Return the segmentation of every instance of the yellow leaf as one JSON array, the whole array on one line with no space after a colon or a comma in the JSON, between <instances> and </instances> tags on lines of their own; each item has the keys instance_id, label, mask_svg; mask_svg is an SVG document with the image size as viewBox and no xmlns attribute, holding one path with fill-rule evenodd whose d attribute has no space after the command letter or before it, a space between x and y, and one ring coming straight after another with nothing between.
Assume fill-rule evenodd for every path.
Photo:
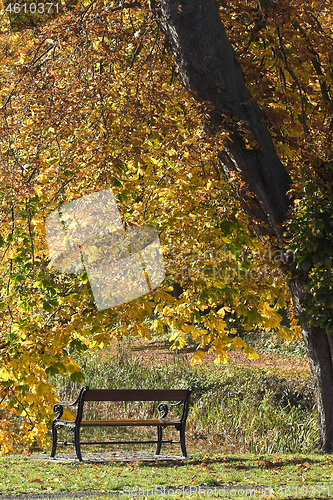
<instances>
[{"instance_id":1,"label":"yellow leaf","mask_svg":"<svg viewBox=\"0 0 333 500\"><path fill-rule=\"evenodd\" d=\"M214 361L215 364L219 364L221 361L224 365L225 364L231 359L229 355L225 352L223 354L223 352L221 353L216 355L216 357Z\"/></svg>"},{"instance_id":2,"label":"yellow leaf","mask_svg":"<svg viewBox=\"0 0 333 500\"><path fill-rule=\"evenodd\" d=\"M187 340L182 337L178 337L174 342L171 347L171 349L175 350L176 349L182 349L186 344L187 346Z\"/></svg>"},{"instance_id":3,"label":"yellow leaf","mask_svg":"<svg viewBox=\"0 0 333 500\"><path fill-rule=\"evenodd\" d=\"M137 328L138 333L142 336L141 337L145 338L149 340L151 339L151 333L148 327L144 324L139 324Z\"/></svg>"},{"instance_id":4,"label":"yellow leaf","mask_svg":"<svg viewBox=\"0 0 333 500\"><path fill-rule=\"evenodd\" d=\"M292 334L290 329L286 327L280 327L278 330L278 336L281 338L288 340L292 340Z\"/></svg>"},{"instance_id":5,"label":"yellow leaf","mask_svg":"<svg viewBox=\"0 0 333 500\"><path fill-rule=\"evenodd\" d=\"M198 363L202 363L203 358L205 357L205 353L202 351L196 351L193 355L191 361L191 366Z\"/></svg>"},{"instance_id":6,"label":"yellow leaf","mask_svg":"<svg viewBox=\"0 0 333 500\"><path fill-rule=\"evenodd\" d=\"M247 346L244 348L244 352L249 359L258 359L259 357L259 355L249 346Z\"/></svg>"},{"instance_id":7,"label":"yellow leaf","mask_svg":"<svg viewBox=\"0 0 333 500\"><path fill-rule=\"evenodd\" d=\"M231 348L234 350L239 350L245 347L246 347L246 345L243 340L239 337L235 337L231 345Z\"/></svg>"},{"instance_id":8,"label":"yellow leaf","mask_svg":"<svg viewBox=\"0 0 333 500\"><path fill-rule=\"evenodd\" d=\"M9 372L4 368L1 368L0 371L0 379L3 381L8 381L10 377L10 376Z\"/></svg>"}]
</instances>

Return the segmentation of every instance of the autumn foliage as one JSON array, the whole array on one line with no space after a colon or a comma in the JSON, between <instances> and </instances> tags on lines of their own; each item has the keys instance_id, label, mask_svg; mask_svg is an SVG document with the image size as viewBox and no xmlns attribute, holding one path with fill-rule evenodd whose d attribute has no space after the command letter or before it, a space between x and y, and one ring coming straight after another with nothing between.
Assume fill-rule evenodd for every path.
<instances>
[{"instance_id":1,"label":"autumn foliage","mask_svg":"<svg viewBox=\"0 0 333 500\"><path fill-rule=\"evenodd\" d=\"M285 339L299 334L283 277L288 272L283 251L279 253L271 240L258 241L251 225L221 172L216 157L217 140L205 128L205 106L198 106L182 86L168 45L158 28L146 2L123 3L98 1L63 5L58 15L27 18L5 14L0 28L0 47L2 62L0 69L1 93L0 132L1 171L0 285L1 289L0 372L0 453L7 453L18 440L27 448L36 440L44 446L56 395L48 376L69 373L73 381L84 381L72 354L102 348L120 336L137 335L150 339L151 333L169 330L175 350L185 346L189 334L201 343L192 360L199 363L208 351L216 353L216 361L227 362L229 349L242 349L251 358L257 354L239 338L233 322L236 317L249 330L256 326L269 330L276 328ZM333 116L330 88L332 84L332 15L322 1L287 0L264 2L239 0L220 2L220 11L252 96L259 104L280 156L294 180L292 195L297 199L291 219L300 227L308 227L302 214L306 211L312 221L317 217L310 202L314 189L330 206L333 174L328 166L322 174L322 165L330 156ZM162 285L152 293L112 309L97 312L85 273L77 276L57 272L50 266L43 222L52 211L74 199L111 186L125 224L149 225L159 231L167 275ZM312 230L296 234L291 222L288 235L289 250L305 267L308 258L306 241L316 241L323 228L313 222ZM174 282L180 284L183 292L177 297L171 293ZM220 130L219 142L228 141L228 130ZM289 320L283 322L279 309L288 310ZM247 148L257 147L244 131ZM19 422L19 430L14 432L12 421ZM311 258L318 253L314 244ZM320 260L317 265L320 281Z\"/></svg>"}]
</instances>

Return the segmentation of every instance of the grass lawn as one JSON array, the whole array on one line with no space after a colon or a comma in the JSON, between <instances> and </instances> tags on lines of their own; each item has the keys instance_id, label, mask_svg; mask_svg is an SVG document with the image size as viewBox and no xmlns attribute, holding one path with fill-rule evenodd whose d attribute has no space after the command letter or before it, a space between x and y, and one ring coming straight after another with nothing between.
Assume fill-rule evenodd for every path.
<instances>
[{"instance_id":1,"label":"grass lawn","mask_svg":"<svg viewBox=\"0 0 333 500\"><path fill-rule=\"evenodd\" d=\"M29 500L37 493L42 494L59 493L59 497L52 497L64 500L68 493L86 491L87 495L79 498L107 498L107 492L124 491L120 498L205 498L209 497L242 498L253 498L257 499L272 498L282 499L289 498L326 498L333 494L333 456L315 454L303 455L299 454L231 455L217 454L205 455L200 452L194 452L189 459L176 461L172 460L145 462L125 462L107 461L103 463L58 462L45 459L37 460L28 457L7 456L0 459L0 495L18 495L24 493ZM182 493L185 486L192 487L191 494ZM252 487L246 492L242 486ZM95 491L93 496L88 494Z\"/></svg>"}]
</instances>

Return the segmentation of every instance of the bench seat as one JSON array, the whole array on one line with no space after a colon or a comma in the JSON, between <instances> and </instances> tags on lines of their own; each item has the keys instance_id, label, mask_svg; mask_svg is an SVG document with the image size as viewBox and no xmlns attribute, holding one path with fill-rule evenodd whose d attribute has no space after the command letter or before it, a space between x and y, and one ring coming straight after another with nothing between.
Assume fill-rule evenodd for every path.
<instances>
[{"instance_id":1,"label":"bench seat","mask_svg":"<svg viewBox=\"0 0 333 500\"><path fill-rule=\"evenodd\" d=\"M116 426L163 426L161 427L168 426L178 425L182 423L180 420L160 419L150 420L128 419L124 419L120 420L82 420L80 424L81 427Z\"/></svg>"}]
</instances>

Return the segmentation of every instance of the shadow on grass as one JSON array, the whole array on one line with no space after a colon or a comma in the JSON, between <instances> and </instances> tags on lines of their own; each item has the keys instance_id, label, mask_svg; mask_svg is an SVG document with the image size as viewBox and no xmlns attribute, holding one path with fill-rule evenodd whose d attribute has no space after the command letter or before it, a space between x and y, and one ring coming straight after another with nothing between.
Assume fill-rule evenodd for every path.
<instances>
[{"instance_id":1,"label":"shadow on grass","mask_svg":"<svg viewBox=\"0 0 333 500\"><path fill-rule=\"evenodd\" d=\"M129 453L127 457L116 456L100 457L100 454L96 454L94 459L94 454L88 452L85 459L83 452L83 462L79 462L74 454L67 456L62 456L52 459L47 455L34 457L33 460L48 461L52 463L73 463L78 465L83 464L94 464L114 466L116 463L118 466L139 465L143 467L168 468L172 466L183 467L198 465L205 466L217 464L222 464L228 467L239 470L272 469L298 465L308 465L319 464L323 459L318 455L318 459L302 457L293 457L282 460L271 460L265 457L250 458L244 457L221 457L197 459L189 457L189 458L178 456L167 457L151 455L141 456L133 456Z\"/></svg>"}]
</instances>

